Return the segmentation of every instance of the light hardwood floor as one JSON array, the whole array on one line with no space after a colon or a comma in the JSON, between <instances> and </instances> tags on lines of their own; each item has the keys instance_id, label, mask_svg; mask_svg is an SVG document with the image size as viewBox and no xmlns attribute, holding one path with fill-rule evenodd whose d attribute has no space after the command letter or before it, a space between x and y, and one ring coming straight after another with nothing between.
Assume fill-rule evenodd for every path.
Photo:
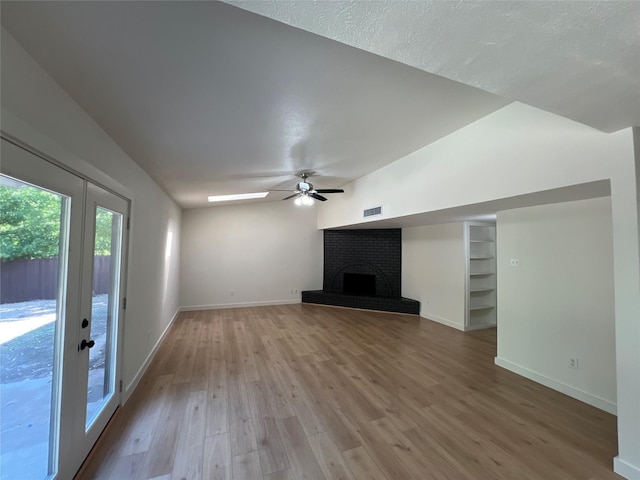
<instances>
[{"instance_id":1,"label":"light hardwood floor","mask_svg":"<svg viewBox=\"0 0 640 480\"><path fill-rule=\"evenodd\" d=\"M117 412L77 479L218 479L223 480L358 479L393 480L416 479L542 479L620 479L611 470L612 458L617 454L615 417L494 366L496 329L465 333L416 317L301 304L181 313L131 399Z\"/></svg>"}]
</instances>

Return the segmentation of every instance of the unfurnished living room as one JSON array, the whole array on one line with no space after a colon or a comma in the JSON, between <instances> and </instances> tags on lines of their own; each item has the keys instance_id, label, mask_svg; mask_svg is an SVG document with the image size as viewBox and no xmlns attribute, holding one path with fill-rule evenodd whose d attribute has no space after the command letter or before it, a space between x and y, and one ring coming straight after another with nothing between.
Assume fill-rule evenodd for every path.
<instances>
[{"instance_id":1,"label":"unfurnished living room","mask_svg":"<svg viewBox=\"0 0 640 480\"><path fill-rule=\"evenodd\" d=\"M175 479L231 480L640 479L640 3L636 1L132 1L1 1L0 313L0 480Z\"/></svg>"}]
</instances>

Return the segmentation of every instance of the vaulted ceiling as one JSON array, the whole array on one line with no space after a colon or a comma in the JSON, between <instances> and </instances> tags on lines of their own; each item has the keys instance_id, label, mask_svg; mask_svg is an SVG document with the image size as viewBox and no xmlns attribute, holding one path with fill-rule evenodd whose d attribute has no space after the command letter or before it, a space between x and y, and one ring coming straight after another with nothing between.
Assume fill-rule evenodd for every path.
<instances>
[{"instance_id":1,"label":"vaulted ceiling","mask_svg":"<svg viewBox=\"0 0 640 480\"><path fill-rule=\"evenodd\" d=\"M640 11L638 2L300 2L273 1L220 3L216 2L2 2L2 25L42 67L139 165L143 168L184 208L206 205L206 195L240 193L293 186L296 171L316 170L315 186L322 188L338 187L422 147L506 105L516 99L609 132L640 123ZM280 199L287 194L270 194L266 200ZM3 106L10 109L10 99L3 99Z\"/></svg>"}]
</instances>

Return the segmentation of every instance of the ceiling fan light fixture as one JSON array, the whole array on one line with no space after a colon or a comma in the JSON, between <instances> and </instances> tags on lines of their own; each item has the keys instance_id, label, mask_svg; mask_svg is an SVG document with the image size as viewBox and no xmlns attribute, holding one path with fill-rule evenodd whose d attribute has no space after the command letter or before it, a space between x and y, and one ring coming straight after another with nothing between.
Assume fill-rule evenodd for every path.
<instances>
[{"instance_id":1,"label":"ceiling fan light fixture","mask_svg":"<svg viewBox=\"0 0 640 480\"><path fill-rule=\"evenodd\" d=\"M263 198L267 196L269 192L259 192L255 193L236 194L226 195L208 196L208 202L215 202L230 201L239 200L252 199Z\"/></svg>"},{"instance_id":2,"label":"ceiling fan light fixture","mask_svg":"<svg viewBox=\"0 0 640 480\"><path fill-rule=\"evenodd\" d=\"M303 172L296 175L302 179L302 181L297 183L294 190L280 190L278 189L270 191L288 191L292 193L281 200L287 200L294 199L295 206L313 206L316 200L323 202L327 201L327 198L320 194L325 193L344 193L344 189L315 189L313 185L307 181L307 178L315 172Z\"/></svg>"},{"instance_id":3,"label":"ceiling fan light fixture","mask_svg":"<svg viewBox=\"0 0 640 480\"><path fill-rule=\"evenodd\" d=\"M314 200L307 192L303 192L295 198L294 203L297 206L310 206L314 204Z\"/></svg>"}]
</instances>

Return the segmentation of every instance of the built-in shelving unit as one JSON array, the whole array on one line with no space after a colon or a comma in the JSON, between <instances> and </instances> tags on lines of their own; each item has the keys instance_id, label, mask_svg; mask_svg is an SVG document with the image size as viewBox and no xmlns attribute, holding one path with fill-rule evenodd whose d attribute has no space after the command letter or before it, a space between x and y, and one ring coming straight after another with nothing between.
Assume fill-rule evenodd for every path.
<instances>
[{"instance_id":1,"label":"built-in shelving unit","mask_svg":"<svg viewBox=\"0 0 640 480\"><path fill-rule=\"evenodd\" d=\"M495 226L491 224L465 222L466 272L466 303L465 330L471 330L494 327L496 323L496 264L495 260L496 248Z\"/></svg>"}]
</instances>

